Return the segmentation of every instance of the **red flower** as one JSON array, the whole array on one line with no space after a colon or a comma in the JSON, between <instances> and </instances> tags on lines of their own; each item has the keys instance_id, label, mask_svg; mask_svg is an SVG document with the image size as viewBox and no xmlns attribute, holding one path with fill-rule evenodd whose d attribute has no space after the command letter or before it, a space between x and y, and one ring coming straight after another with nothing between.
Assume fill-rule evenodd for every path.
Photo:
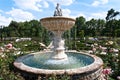
<instances>
[{"instance_id":1,"label":"red flower","mask_svg":"<svg viewBox=\"0 0 120 80\"><path fill-rule=\"evenodd\" d=\"M106 75L112 74L111 73L111 69L109 68L105 68L107 69L103 69L102 73Z\"/></svg>"}]
</instances>

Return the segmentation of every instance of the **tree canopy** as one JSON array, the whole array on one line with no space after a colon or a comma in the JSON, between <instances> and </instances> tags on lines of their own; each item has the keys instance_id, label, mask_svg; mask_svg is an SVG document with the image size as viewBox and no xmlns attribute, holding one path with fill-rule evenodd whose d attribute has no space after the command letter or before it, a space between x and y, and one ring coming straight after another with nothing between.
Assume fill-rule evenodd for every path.
<instances>
[{"instance_id":1,"label":"tree canopy","mask_svg":"<svg viewBox=\"0 0 120 80\"><path fill-rule=\"evenodd\" d=\"M82 16L77 17L76 20L75 24L71 30L65 32L63 35L64 38L70 38L68 39L72 38L74 39L78 38L81 38L81 33L83 37L86 36L93 36L91 37L100 36L115 36L120 37L119 33L120 29L120 19L115 19L116 16L119 15L120 12L113 10L115 9L111 9L109 10L108 11L108 12L106 16L106 21L103 19L94 19L94 18L88 21L86 21L86 19ZM8 26L1 29L0 30L2 34L3 37L32 37L32 38L36 37L40 38L40 41L44 41L45 42L50 39L51 33L51 32L47 30L43 27L41 25L40 21L36 20L33 20L29 21L21 22L11 21L11 22Z\"/></svg>"}]
</instances>

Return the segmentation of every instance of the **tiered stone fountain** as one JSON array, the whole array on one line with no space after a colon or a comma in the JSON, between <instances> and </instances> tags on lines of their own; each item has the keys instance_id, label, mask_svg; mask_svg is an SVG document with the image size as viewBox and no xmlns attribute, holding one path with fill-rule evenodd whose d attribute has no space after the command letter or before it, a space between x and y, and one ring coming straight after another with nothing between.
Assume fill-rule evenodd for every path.
<instances>
[{"instance_id":1,"label":"tiered stone fountain","mask_svg":"<svg viewBox=\"0 0 120 80\"><path fill-rule=\"evenodd\" d=\"M16 69L20 71L24 77L28 80L34 80L40 78L43 80L45 79L46 80L52 75L54 74L54 75L58 76L66 74L69 76L70 76L71 80L100 80L101 76L102 67L103 63L101 59L98 57L94 55L91 55L87 53L79 52L75 51L75 52L70 51L66 52L64 46L64 39L61 38L62 33L65 31L70 29L75 24L75 20L71 18L66 17L62 17L62 11L59 7L59 5L58 3L56 9L54 13L54 17L52 17L42 18L40 21L42 26L43 26L50 31L51 31L54 33L53 48L51 51L44 51L28 54L30 55L26 55L19 58L14 62L14 67L15 65ZM45 78L46 76L46 79Z\"/></svg>"},{"instance_id":2,"label":"tiered stone fountain","mask_svg":"<svg viewBox=\"0 0 120 80\"><path fill-rule=\"evenodd\" d=\"M61 37L62 33L67 30L69 30L72 26L73 28L73 26L75 22L75 20L70 18L63 17L59 16L61 17L57 16L58 17L50 17L41 19L40 23L41 21L41 25L42 25L47 29L53 32L54 34L54 38L53 43L54 49L53 47L54 52L52 58L57 59L67 59L67 56L64 51L65 51L64 45L64 41Z\"/></svg>"}]
</instances>

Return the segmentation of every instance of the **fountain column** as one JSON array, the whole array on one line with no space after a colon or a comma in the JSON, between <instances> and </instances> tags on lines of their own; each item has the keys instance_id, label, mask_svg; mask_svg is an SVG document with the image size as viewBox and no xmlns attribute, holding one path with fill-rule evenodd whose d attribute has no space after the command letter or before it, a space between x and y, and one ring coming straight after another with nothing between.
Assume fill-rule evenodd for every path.
<instances>
[{"instance_id":1,"label":"fountain column","mask_svg":"<svg viewBox=\"0 0 120 80\"><path fill-rule=\"evenodd\" d=\"M53 31L54 35L53 44L54 48L53 49L54 52L52 56L53 59L67 59L67 56L64 51L65 51L64 45L64 41L61 37L61 36L63 32L64 31Z\"/></svg>"}]
</instances>

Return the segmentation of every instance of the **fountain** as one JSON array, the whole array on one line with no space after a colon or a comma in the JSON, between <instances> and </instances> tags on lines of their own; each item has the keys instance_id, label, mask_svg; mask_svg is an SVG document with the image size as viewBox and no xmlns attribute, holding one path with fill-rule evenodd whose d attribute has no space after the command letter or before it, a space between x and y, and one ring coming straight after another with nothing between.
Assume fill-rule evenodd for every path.
<instances>
[{"instance_id":1,"label":"fountain","mask_svg":"<svg viewBox=\"0 0 120 80\"><path fill-rule=\"evenodd\" d=\"M74 26L75 22L75 20L70 18L65 17L61 17L62 15L61 8L60 10L59 5L58 3L55 11L54 14L55 17L50 17L44 18L40 20L41 24L42 25L48 30L53 32L54 34L54 38L53 43L54 49L53 47L54 52L52 56L52 58L57 59L67 59L67 56L64 51L65 50L64 45L64 41L61 37L62 33Z\"/></svg>"},{"instance_id":2,"label":"fountain","mask_svg":"<svg viewBox=\"0 0 120 80\"><path fill-rule=\"evenodd\" d=\"M50 76L55 75L60 78L60 76L66 74L69 76L70 76L71 80L100 80L101 76L102 67L103 63L101 59L98 57L94 55L89 55L91 54L81 52L73 51L65 51L64 44L64 39L62 39L61 35L67 30L68 30L73 27L74 23L75 25L75 20L71 18L66 17L62 17L62 11L59 7L59 5L58 3L56 9L54 13L54 17L52 17L42 18L40 21L42 26L43 26L50 31L53 32L54 36L53 43L53 48L49 51L42 51L34 53L29 54L18 58L18 59L15 60L14 65L17 70L20 71L23 76L28 80L35 80L41 78L40 80L47 80Z\"/></svg>"}]
</instances>

